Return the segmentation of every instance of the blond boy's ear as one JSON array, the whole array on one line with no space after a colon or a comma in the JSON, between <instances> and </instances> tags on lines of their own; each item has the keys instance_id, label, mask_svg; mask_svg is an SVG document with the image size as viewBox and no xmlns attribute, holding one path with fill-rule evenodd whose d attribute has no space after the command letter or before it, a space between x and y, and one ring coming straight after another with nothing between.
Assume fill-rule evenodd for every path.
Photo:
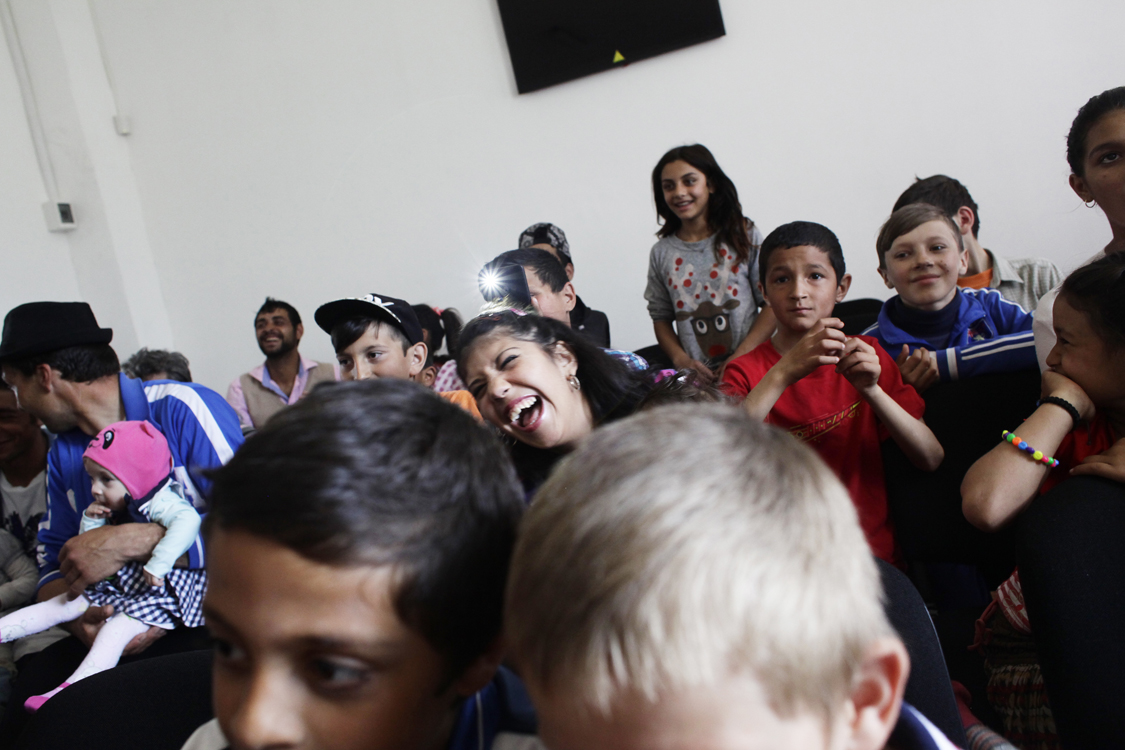
<instances>
[{"instance_id":1,"label":"blond boy's ear","mask_svg":"<svg viewBox=\"0 0 1125 750\"><path fill-rule=\"evenodd\" d=\"M894 286L890 280L886 267L879 267L877 269L887 288L893 290Z\"/></svg>"},{"instance_id":2,"label":"blond boy's ear","mask_svg":"<svg viewBox=\"0 0 1125 750\"><path fill-rule=\"evenodd\" d=\"M843 746L851 750L881 750L885 745L899 717L909 670L909 657L903 644L898 638L886 637L876 641L867 649L849 697L847 717L849 741Z\"/></svg>"}]
</instances>

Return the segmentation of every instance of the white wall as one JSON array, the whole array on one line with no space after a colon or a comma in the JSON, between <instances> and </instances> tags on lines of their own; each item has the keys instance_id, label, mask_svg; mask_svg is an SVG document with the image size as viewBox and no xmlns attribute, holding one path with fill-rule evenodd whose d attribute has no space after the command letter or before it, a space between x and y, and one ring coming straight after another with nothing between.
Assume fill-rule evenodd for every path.
<instances>
[{"instance_id":1,"label":"white wall","mask_svg":"<svg viewBox=\"0 0 1125 750\"><path fill-rule=\"evenodd\" d=\"M176 347L188 355L197 379L218 389L261 359L252 336L252 316L266 294L292 301L307 318L304 352L330 360L329 341L311 320L317 304L373 290L470 312L480 303L473 280L481 263L515 244L519 230L535 221L554 221L566 230L574 252L579 293L611 318L615 346L632 349L654 342L642 295L655 222L648 172L667 147L697 141L708 144L739 188L745 210L765 230L797 218L824 222L841 237L855 280L852 296L886 296L874 270L873 237L898 194L918 175L946 172L966 182L981 207L983 243L1002 254L1046 256L1067 269L1104 245L1110 234L1101 210L1084 208L1068 187L1063 140L1075 111L1089 96L1121 83L1120 29L1125 22L1125 3L1084 0L1064 5L1043 0L874 1L852 5L801 0L777 3L724 0L726 38L528 95L517 96L495 0L431 0L417 3L214 0L154 3L143 0L91 1L116 107L133 121L126 147L143 223ZM0 145L17 166L0 174L0 237L17 273L0 281L4 307L33 298L72 298L94 271L74 269L40 219L41 188L6 58L0 61ZM98 303L102 323L139 330L135 312ZM58 168L80 171L90 146L78 143ZM37 86L61 85L43 61L32 70ZM19 17L34 18L36 0L13 0ZM85 0L50 0L58 17ZM28 34L48 36L52 29L28 22ZM120 210L107 203L91 209L113 216Z\"/></svg>"},{"instance_id":2,"label":"white wall","mask_svg":"<svg viewBox=\"0 0 1125 750\"><path fill-rule=\"evenodd\" d=\"M79 295L79 288L65 237L45 232L45 221L40 206L48 197L38 166L19 87L4 36L0 34L0 166L0 248L0 306L4 312L11 307L26 302L45 299L76 299Z\"/></svg>"}]
</instances>

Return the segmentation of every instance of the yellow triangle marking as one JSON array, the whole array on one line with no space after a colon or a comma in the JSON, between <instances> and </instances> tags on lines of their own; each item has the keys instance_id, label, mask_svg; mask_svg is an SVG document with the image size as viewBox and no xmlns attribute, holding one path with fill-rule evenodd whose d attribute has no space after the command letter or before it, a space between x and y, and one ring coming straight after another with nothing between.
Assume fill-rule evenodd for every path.
<instances>
[{"instance_id":1,"label":"yellow triangle marking","mask_svg":"<svg viewBox=\"0 0 1125 750\"><path fill-rule=\"evenodd\" d=\"M619 51L615 51L613 59L613 63L617 63L621 62L625 60L624 56Z\"/></svg>"}]
</instances>

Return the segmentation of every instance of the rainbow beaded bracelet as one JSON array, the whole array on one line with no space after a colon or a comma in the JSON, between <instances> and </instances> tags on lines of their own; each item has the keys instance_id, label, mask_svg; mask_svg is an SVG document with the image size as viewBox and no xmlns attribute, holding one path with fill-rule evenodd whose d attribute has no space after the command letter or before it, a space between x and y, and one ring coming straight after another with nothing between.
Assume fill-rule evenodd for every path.
<instances>
[{"instance_id":1,"label":"rainbow beaded bracelet","mask_svg":"<svg viewBox=\"0 0 1125 750\"><path fill-rule=\"evenodd\" d=\"M1020 450L1030 454L1035 461L1040 462L1052 468L1059 466L1060 461L1052 457L1046 456L1040 451L1036 450L1025 441L1020 438L1013 433L1005 430L1003 433L1004 440Z\"/></svg>"}]
</instances>

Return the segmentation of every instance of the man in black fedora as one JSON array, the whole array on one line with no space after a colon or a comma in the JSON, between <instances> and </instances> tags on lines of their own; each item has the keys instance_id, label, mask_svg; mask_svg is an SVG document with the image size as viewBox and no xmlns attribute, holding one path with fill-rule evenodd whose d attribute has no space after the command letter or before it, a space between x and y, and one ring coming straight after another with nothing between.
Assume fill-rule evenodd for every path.
<instances>
[{"instance_id":1,"label":"man in black fedora","mask_svg":"<svg viewBox=\"0 0 1125 750\"><path fill-rule=\"evenodd\" d=\"M159 524L113 524L78 535L81 514L92 501L90 480L83 466L82 454L92 437L109 424L124 420L148 420L165 435L174 458L174 471L191 502L204 511L203 493L210 487L204 470L224 464L243 441L237 415L218 393L197 384L165 381L145 382L130 379L121 373L118 358L110 344L113 330L100 327L87 302L32 302L14 308L5 316L0 344L0 374L15 392L20 407L39 419L57 437L48 455L48 510L39 532L40 602L67 591L76 596L89 585L115 574L130 560L146 560L164 532ZM32 695L37 687L26 683L40 677L49 682L58 675L42 676L44 657L52 651L60 662L76 658L69 670L75 668L109 613L104 607L90 607L84 615L65 626L74 636L47 649L36 659L35 668L22 671L15 685L10 706L20 707L22 694ZM133 641L125 653L141 652L167 631L153 628ZM196 544L180 564L203 567L202 549ZM0 745L8 729L8 720L0 730Z\"/></svg>"}]
</instances>

